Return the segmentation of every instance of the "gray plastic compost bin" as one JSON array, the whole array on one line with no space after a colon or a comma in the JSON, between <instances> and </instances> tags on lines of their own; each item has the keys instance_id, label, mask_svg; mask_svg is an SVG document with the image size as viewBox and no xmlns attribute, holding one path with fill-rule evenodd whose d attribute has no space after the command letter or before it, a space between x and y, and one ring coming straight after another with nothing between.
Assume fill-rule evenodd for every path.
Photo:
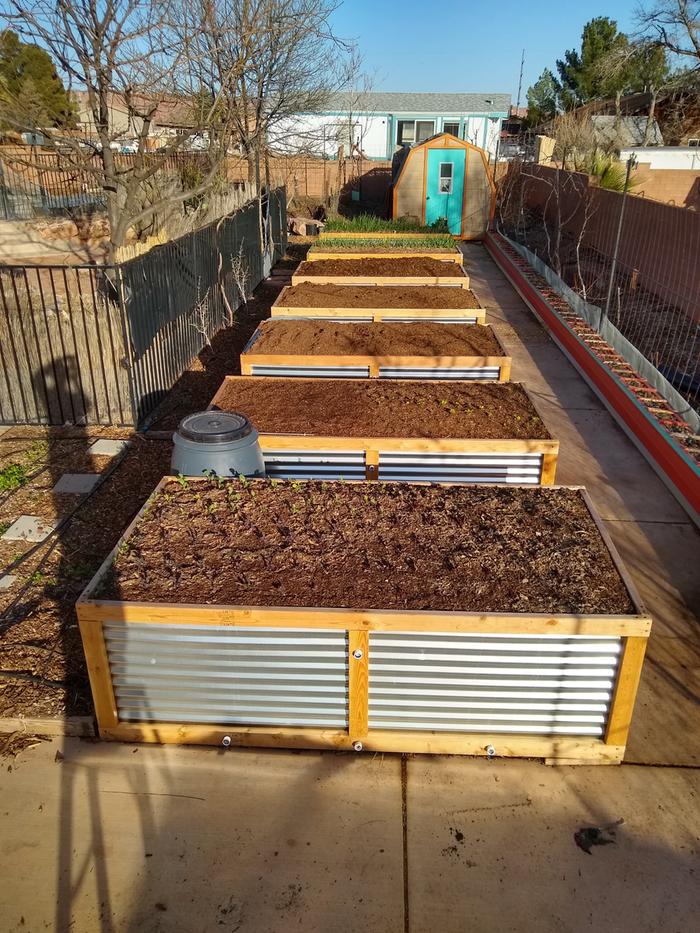
<instances>
[{"instance_id":1,"label":"gray plastic compost bin","mask_svg":"<svg viewBox=\"0 0 700 933\"><path fill-rule=\"evenodd\" d=\"M192 414L183 419L173 437L174 446L171 463L171 471L187 476L200 476L211 473L224 477L241 475L250 476L265 476L265 467L257 431L245 416L236 413L211 410Z\"/></svg>"}]
</instances>

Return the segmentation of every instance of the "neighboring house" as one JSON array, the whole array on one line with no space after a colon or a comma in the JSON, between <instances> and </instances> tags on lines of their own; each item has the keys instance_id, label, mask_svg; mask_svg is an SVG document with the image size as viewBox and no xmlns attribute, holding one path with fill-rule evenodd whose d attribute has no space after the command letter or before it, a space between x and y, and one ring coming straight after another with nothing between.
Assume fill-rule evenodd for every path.
<instances>
[{"instance_id":1,"label":"neighboring house","mask_svg":"<svg viewBox=\"0 0 700 933\"><path fill-rule=\"evenodd\" d=\"M135 141L140 135L143 124L142 119L135 113L147 113L155 103L155 109L148 135L148 148L156 149L174 137L191 134L193 125L192 104L180 98L150 100L146 95L134 95L131 111L120 92L111 92L109 103L110 134L113 140L121 142L124 149L135 148ZM78 127L86 138L97 141L97 132L88 103L87 91L77 91L74 96L76 101Z\"/></svg>"},{"instance_id":2,"label":"neighboring house","mask_svg":"<svg viewBox=\"0 0 700 933\"><path fill-rule=\"evenodd\" d=\"M664 141L656 119L652 119L648 127L648 116L621 116L593 114L590 118L596 143L603 149L611 148L618 149L629 147L649 145L654 146L662 146Z\"/></svg>"},{"instance_id":3,"label":"neighboring house","mask_svg":"<svg viewBox=\"0 0 700 933\"><path fill-rule=\"evenodd\" d=\"M621 149L620 154L620 160L625 161L633 156L638 164L645 164L652 170L663 170L700 171L700 138L695 144L684 147L679 146L667 147L663 146L653 147L632 147Z\"/></svg>"},{"instance_id":4,"label":"neighboring house","mask_svg":"<svg viewBox=\"0 0 700 933\"><path fill-rule=\"evenodd\" d=\"M333 158L342 144L345 155L360 154L369 159L389 160L400 146L422 143L436 134L446 132L486 150L495 157L503 121L509 117L511 100L510 94L494 93L424 93L350 92L331 95L323 111L316 113L301 113L287 120L276 129L274 138L270 139L271 146L283 152L302 151Z\"/></svg>"}]
</instances>

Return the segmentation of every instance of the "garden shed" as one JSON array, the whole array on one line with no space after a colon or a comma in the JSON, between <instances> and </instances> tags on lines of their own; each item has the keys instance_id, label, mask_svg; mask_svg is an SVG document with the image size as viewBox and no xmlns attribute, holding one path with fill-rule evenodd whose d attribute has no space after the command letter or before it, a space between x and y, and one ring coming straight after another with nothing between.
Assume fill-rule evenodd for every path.
<instances>
[{"instance_id":1,"label":"garden shed","mask_svg":"<svg viewBox=\"0 0 700 933\"><path fill-rule=\"evenodd\" d=\"M463 239L479 239L485 234L495 207L495 185L485 151L448 133L441 133L407 150L402 159L397 159L398 167L393 184L392 218L411 216L418 218L422 224L429 226L443 218L447 220L450 233Z\"/></svg>"}]
</instances>

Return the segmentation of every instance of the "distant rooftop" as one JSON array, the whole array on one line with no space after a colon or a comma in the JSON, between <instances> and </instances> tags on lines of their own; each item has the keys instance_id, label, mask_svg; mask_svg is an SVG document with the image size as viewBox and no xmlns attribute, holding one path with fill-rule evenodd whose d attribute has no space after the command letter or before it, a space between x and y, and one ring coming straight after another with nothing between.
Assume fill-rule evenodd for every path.
<instances>
[{"instance_id":1,"label":"distant rooftop","mask_svg":"<svg viewBox=\"0 0 700 933\"><path fill-rule=\"evenodd\" d=\"M367 112L376 113L436 113L449 115L467 113L483 113L494 112L508 114L511 104L511 94L488 92L481 93L363 92L339 92L331 95L326 110Z\"/></svg>"}]
</instances>

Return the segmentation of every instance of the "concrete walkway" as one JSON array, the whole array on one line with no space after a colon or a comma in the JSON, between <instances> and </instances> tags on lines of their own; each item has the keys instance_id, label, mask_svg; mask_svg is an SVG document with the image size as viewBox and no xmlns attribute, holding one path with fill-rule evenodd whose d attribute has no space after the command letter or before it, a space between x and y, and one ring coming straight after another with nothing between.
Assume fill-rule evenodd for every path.
<instances>
[{"instance_id":1,"label":"concrete walkway","mask_svg":"<svg viewBox=\"0 0 700 933\"><path fill-rule=\"evenodd\" d=\"M700 765L700 550L700 535L675 499L523 303L481 245L466 244L465 251L473 288L487 309L487 321L492 324L513 359L512 380L525 383L550 431L561 441L557 483L586 486L654 621L626 758L627 762Z\"/></svg>"},{"instance_id":2,"label":"concrete walkway","mask_svg":"<svg viewBox=\"0 0 700 933\"><path fill-rule=\"evenodd\" d=\"M467 253L474 286L514 361L513 378L526 381L550 429L563 442L559 482L586 484L640 588L656 625L627 760L645 763L610 767L549 768L539 762L369 755L121 746L66 739L43 743L0 765L1 832L0 859L0 929L19 933L52 930L62 933L122 933L238 931L245 933L483 933L568 931L682 933L696 928L700 907L700 770L698 628L691 610L698 605L698 536L679 507L529 313L479 246L468 246ZM616 842L584 852L573 839L577 829L616 825Z\"/></svg>"}]
</instances>

